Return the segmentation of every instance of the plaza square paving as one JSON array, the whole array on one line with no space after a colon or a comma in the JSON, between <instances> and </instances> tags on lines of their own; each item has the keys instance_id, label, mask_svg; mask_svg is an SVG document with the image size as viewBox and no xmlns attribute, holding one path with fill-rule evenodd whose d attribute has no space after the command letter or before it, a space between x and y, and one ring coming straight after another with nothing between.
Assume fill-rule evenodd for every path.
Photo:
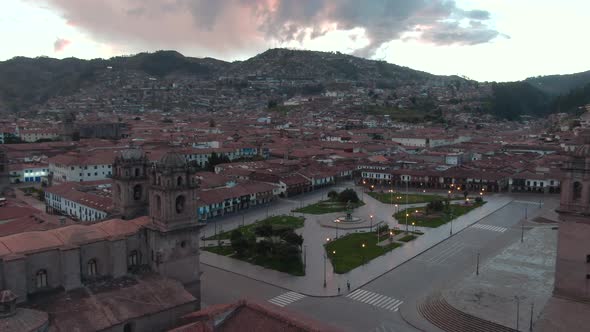
<instances>
[{"instance_id":1,"label":"plaza square paving","mask_svg":"<svg viewBox=\"0 0 590 332\"><path fill-rule=\"evenodd\" d=\"M348 282L356 289L443 241L449 238L450 224L431 229L427 228L416 228L426 233L414 240L347 273L341 275L333 273L329 259L324 258L324 245L327 239L363 230L347 230L322 227L319 221L332 220L344 214L343 212L320 215L305 214L306 219L305 226L297 231L304 236L304 253L306 265L306 276L298 277L267 269L230 258L203 251L200 256L202 263L306 295L317 296L337 296L339 286L342 291ZM209 224L204 231L206 236L213 234L213 228L228 230L237 227L243 223L248 224L269 215L290 214L292 209L319 201L324 198L329 190L344 190L346 185L337 186L292 199L282 199L268 207L249 212L243 217L238 215L217 221L217 225ZM453 235L509 204L514 199L508 196L491 194L486 196L487 204L452 221ZM405 228L404 220L399 222L392 217L395 207L389 204L384 204L364 194L357 188L358 195L367 204L354 210L353 215L367 219L373 214L375 223L383 221L391 227ZM528 214L532 217L537 208L532 204ZM323 286L325 268L326 287ZM524 218L524 211L522 216L515 216L515 218ZM425 204L416 204L411 206L421 206Z\"/></svg>"}]
</instances>

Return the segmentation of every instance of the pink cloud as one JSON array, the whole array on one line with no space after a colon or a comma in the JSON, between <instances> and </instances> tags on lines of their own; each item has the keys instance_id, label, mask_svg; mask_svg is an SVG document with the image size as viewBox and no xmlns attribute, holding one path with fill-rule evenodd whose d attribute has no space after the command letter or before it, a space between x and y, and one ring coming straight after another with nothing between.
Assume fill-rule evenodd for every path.
<instances>
[{"instance_id":1,"label":"pink cloud","mask_svg":"<svg viewBox=\"0 0 590 332\"><path fill-rule=\"evenodd\" d=\"M487 25L490 15L484 11L465 11L457 7L454 1L444 0L362 0L165 0L101 0L44 0L62 15L68 24L90 35L98 42L125 45L130 49L156 50L169 49L200 51L205 55L229 55L263 50L274 42L302 41L307 35L313 39L336 29L347 30L363 27L370 44L359 51L359 55L370 56L383 44L401 37L404 32L412 31L419 25L444 27L445 33L427 35L424 40L439 44L469 44L484 43L494 38L498 33ZM456 23L467 17L482 24L478 27L462 27Z\"/></svg>"},{"instance_id":2,"label":"pink cloud","mask_svg":"<svg viewBox=\"0 0 590 332\"><path fill-rule=\"evenodd\" d=\"M54 52L60 52L64 50L67 46L71 44L71 41L66 39L61 38L57 37L54 43Z\"/></svg>"}]
</instances>

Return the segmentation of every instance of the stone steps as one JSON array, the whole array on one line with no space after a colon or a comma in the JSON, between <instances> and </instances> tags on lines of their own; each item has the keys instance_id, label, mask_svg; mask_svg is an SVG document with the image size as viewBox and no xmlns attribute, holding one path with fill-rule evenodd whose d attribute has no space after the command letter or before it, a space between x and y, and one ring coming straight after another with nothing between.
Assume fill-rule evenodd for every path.
<instances>
[{"instance_id":1,"label":"stone steps","mask_svg":"<svg viewBox=\"0 0 590 332\"><path fill-rule=\"evenodd\" d=\"M421 315L427 319L431 323L437 327L447 332L516 332L517 330L468 314L457 309L450 305L440 294L436 294L427 298L424 302L417 306Z\"/></svg>"}]
</instances>

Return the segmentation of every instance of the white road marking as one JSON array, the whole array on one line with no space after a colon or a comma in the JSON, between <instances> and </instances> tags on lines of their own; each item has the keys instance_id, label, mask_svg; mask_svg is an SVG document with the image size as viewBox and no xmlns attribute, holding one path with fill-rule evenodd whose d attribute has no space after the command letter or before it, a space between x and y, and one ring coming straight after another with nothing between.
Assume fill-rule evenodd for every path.
<instances>
[{"instance_id":1,"label":"white road marking","mask_svg":"<svg viewBox=\"0 0 590 332\"><path fill-rule=\"evenodd\" d=\"M290 292L285 293L268 300L269 302L281 307L283 307L294 302L299 300L305 297L305 295L290 291Z\"/></svg>"},{"instance_id":2,"label":"white road marking","mask_svg":"<svg viewBox=\"0 0 590 332\"><path fill-rule=\"evenodd\" d=\"M508 229L504 227L490 225L484 224L476 224L471 227L475 228L492 231L503 233L504 232Z\"/></svg>"},{"instance_id":3,"label":"white road marking","mask_svg":"<svg viewBox=\"0 0 590 332\"><path fill-rule=\"evenodd\" d=\"M392 298L388 296L364 290L358 289L350 293L346 297L356 301L362 302L371 305L387 310L396 312L403 303L403 301L398 299Z\"/></svg>"}]
</instances>

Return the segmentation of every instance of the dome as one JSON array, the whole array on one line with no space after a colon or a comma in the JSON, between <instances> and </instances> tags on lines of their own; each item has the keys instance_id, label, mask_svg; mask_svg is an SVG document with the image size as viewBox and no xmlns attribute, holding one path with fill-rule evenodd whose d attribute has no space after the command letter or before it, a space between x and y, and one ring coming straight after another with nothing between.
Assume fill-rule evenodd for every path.
<instances>
[{"instance_id":1,"label":"dome","mask_svg":"<svg viewBox=\"0 0 590 332\"><path fill-rule=\"evenodd\" d=\"M122 150L121 153L121 158L125 160L140 160L144 158L145 156L144 152L140 149L136 148L127 148L129 149Z\"/></svg>"},{"instance_id":2,"label":"dome","mask_svg":"<svg viewBox=\"0 0 590 332\"><path fill-rule=\"evenodd\" d=\"M166 167L170 167L174 168L179 167L185 167L187 164L185 158L181 155L177 153L172 152L168 152L160 159L159 164L160 165Z\"/></svg>"}]
</instances>

